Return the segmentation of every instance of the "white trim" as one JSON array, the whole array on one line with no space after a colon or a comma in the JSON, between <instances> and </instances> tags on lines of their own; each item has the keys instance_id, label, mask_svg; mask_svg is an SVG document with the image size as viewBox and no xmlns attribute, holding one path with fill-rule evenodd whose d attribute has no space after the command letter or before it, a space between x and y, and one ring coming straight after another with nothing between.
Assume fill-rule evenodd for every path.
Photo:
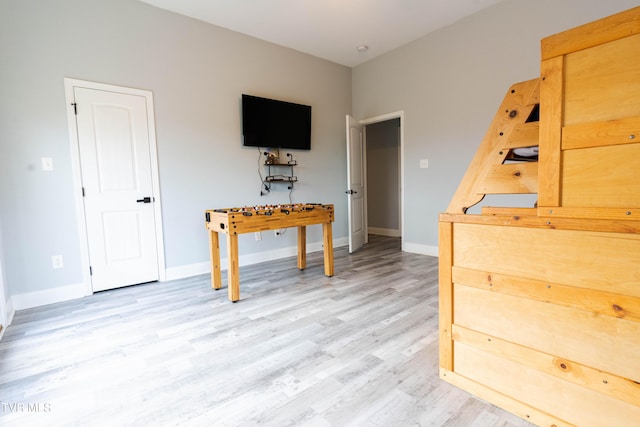
<instances>
[{"instance_id":1,"label":"white trim","mask_svg":"<svg viewBox=\"0 0 640 427\"><path fill-rule=\"evenodd\" d=\"M368 234L371 234L392 237L401 237L401 230L399 229L392 229L376 227L368 227Z\"/></svg>"},{"instance_id":2,"label":"white trim","mask_svg":"<svg viewBox=\"0 0 640 427\"><path fill-rule=\"evenodd\" d=\"M368 181L367 154L368 156L367 149L366 126L362 126L362 163L364 187L364 193L363 197L364 201L364 230L368 231ZM368 232L365 232L364 239L364 244L369 244Z\"/></svg>"},{"instance_id":3,"label":"white trim","mask_svg":"<svg viewBox=\"0 0 640 427\"><path fill-rule=\"evenodd\" d=\"M21 310L71 300L81 298L85 296L86 285L82 282L77 284L67 285L45 290L30 292L14 295L11 297L12 305L15 310Z\"/></svg>"},{"instance_id":4,"label":"white trim","mask_svg":"<svg viewBox=\"0 0 640 427\"><path fill-rule=\"evenodd\" d=\"M186 278L210 273L210 262L200 262L191 264L174 267L170 267L166 269L165 276L165 280L168 281ZM222 269L226 269L226 262L225 264L221 258L221 265Z\"/></svg>"},{"instance_id":5,"label":"white trim","mask_svg":"<svg viewBox=\"0 0 640 427\"><path fill-rule=\"evenodd\" d=\"M158 276L160 281L166 281L161 202L159 184L159 177L153 96L152 92L147 90L124 87L64 77L64 81L71 156L71 166L72 170L77 221L82 269L82 283L85 289L84 295L91 295L93 291L89 271L90 266L84 206L82 194L82 185L80 155L76 119L72 105L75 101L74 88L78 87L140 96L146 98L149 134L152 182L153 187L152 196L156 199L153 204L155 220L158 268Z\"/></svg>"},{"instance_id":6,"label":"white trim","mask_svg":"<svg viewBox=\"0 0 640 427\"><path fill-rule=\"evenodd\" d=\"M3 332L11 323L16 310L21 310L85 297L86 284L81 283L44 290L14 295L7 303L8 319ZM297 255L297 245L272 251L268 251L244 255L239 257L239 266L250 265ZM201 262L183 266L168 268L162 275L163 281L180 279L205 274L210 274L210 262ZM307 253L323 251L322 241L307 244ZM348 238L344 237L334 240L333 244L334 248L348 245ZM221 262L222 271L227 269L227 259L222 257Z\"/></svg>"},{"instance_id":7,"label":"white trim","mask_svg":"<svg viewBox=\"0 0 640 427\"><path fill-rule=\"evenodd\" d=\"M415 243L403 242L402 249L403 251L413 253L437 257L439 255L437 246L424 245Z\"/></svg>"},{"instance_id":8,"label":"white trim","mask_svg":"<svg viewBox=\"0 0 640 427\"><path fill-rule=\"evenodd\" d=\"M14 310L12 298L9 298L6 302L4 315L5 317L2 322L2 329L0 332L0 340L1 340L8 327L12 324L15 313L15 308Z\"/></svg>"},{"instance_id":9,"label":"white trim","mask_svg":"<svg viewBox=\"0 0 640 427\"><path fill-rule=\"evenodd\" d=\"M9 298L4 306L4 316L0 324L2 324L2 330L0 330L0 340L1 340L7 329L12 323L15 314L15 310L13 306L13 302L11 298Z\"/></svg>"},{"instance_id":10,"label":"white trim","mask_svg":"<svg viewBox=\"0 0 640 427\"><path fill-rule=\"evenodd\" d=\"M7 322L5 326L7 326L11 325L16 311L14 307L12 298L7 299L6 312L6 317L7 315L6 322Z\"/></svg>"},{"instance_id":11,"label":"white trim","mask_svg":"<svg viewBox=\"0 0 640 427\"><path fill-rule=\"evenodd\" d=\"M373 117L360 120L359 123L365 125L377 123L387 121L396 118L401 118L404 114L403 109L398 111L389 113Z\"/></svg>"},{"instance_id":12,"label":"white trim","mask_svg":"<svg viewBox=\"0 0 640 427\"><path fill-rule=\"evenodd\" d=\"M275 250L241 255L238 258L239 266L243 266L290 257L297 256L297 246L292 246ZM196 276L203 274L210 274L211 271L209 262L202 262L181 266L168 268L166 272L166 280L173 280ZM314 242L307 244L307 253L317 252L323 250L322 242ZM333 241L334 248L348 245L348 237L342 237ZM228 260L221 257L220 262L222 272L227 270Z\"/></svg>"}]
</instances>

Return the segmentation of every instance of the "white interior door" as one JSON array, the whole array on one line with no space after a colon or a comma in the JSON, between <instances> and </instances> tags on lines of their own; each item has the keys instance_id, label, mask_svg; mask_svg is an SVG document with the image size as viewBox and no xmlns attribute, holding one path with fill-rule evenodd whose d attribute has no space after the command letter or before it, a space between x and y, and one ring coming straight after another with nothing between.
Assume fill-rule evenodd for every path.
<instances>
[{"instance_id":1,"label":"white interior door","mask_svg":"<svg viewBox=\"0 0 640 427\"><path fill-rule=\"evenodd\" d=\"M74 86L74 94L86 228L93 292L157 280L159 276L156 225L150 146L150 124L147 116L149 107L145 96Z\"/></svg>"},{"instance_id":2,"label":"white interior door","mask_svg":"<svg viewBox=\"0 0 640 427\"><path fill-rule=\"evenodd\" d=\"M349 252L351 253L362 247L365 242L366 236L366 219L364 183L365 176L364 172L363 127L352 117L347 114L346 119L347 162L347 178L348 212Z\"/></svg>"}]
</instances>

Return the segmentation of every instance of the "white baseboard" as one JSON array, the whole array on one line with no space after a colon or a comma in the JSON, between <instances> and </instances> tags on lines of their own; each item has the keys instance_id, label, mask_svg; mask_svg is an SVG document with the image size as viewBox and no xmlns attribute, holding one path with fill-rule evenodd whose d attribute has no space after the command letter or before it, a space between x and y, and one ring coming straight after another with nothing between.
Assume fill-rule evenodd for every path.
<instances>
[{"instance_id":1,"label":"white baseboard","mask_svg":"<svg viewBox=\"0 0 640 427\"><path fill-rule=\"evenodd\" d=\"M369 227L367 228L368 234L380 235L390 237L401 237L401 230L397 229L391 229L375 227Z\"/></svg>"},{"instance_id":2,"label":"white baseboard","mask_svg":"<svg viewBox=\"0 0 640 427\"><path fill-rule=\"evenodd\" d=\"M431 256L438 257L439 253L438 252L438 247L436 246L425 245L407 242L402 242L402 250L406 252L414 253L418 254Z\"/></svg>"},{"instance_id":3,"label":"white baseboard","mask_svg":"<svg viewBox=\"0 0 640 427\"><path fill-rule=\"evenodd\" d=\"M21 294L13 295L10 299L12 308L14 311L36 307L69 300L81 298L87 295L85 283L68 285L40 291L29 292Z\"/></svg>"},{"instance_id":4,"label":"white baseboard","mask_svg":"<svg viewBox=\"0 0 640 427\"><path fill-rule=\"evenodd\" d=\"M20 310L81 298L87 295L87 289L84 284L80 283L39 291L30 292L14 295L8 299L7 308L8 325L10 325L16 310ZM239 266L249 265L297 255L297 247L293 246L275 250L243 255L239 256ZM210 262L201 262L182 266L166 268L166 281L196 276L210 273ZM307 253L323 251L322 242L307 243ZM345 237L334 240L333 244L334 248L348 245L348 239ZM221 258L221 266L224 271L227 267L227 258Z\"/></svg>"},{"instance_id":5,"label":"white baseboard","mask_svg":"<svg viewBox=\"0 0 640 427\"><path fill-rule=\"evenodd\" d=\"M242 255L238 257L239 266L245 266L288 257L297 256L297 246L292 246L275 250ZM209 262L202 262L182 266L166 268L166 281L185 278L203 274L209 274L211 270ZM322 242L307 243L307 253L315 252L323 250ZM344 237L333 241L333 248L348 245L348 238ZM221 270L227 270L228 260L226 257L221 257L220 261L221 265Z\"/></svg>"},{"instance_id":6,"label":"white baseboard","mask_svg":"<svg viewBox=\"0 0 640 427\"><path fill-rule=\"evenodd\" d=\"M2 338L7 329L7 327L11 325L15 314L15 311L11 298L6 302L5 307L5 314L6 318L5 319L0 319L1 320L2 320L2 328L0 331L0 340L2 340Z\"/></svg>"},{"instance_id":7,"label":"white baseboard","mask_svg":"<svg viewBox=\"0 0 640 427\"><path fill-rule=\"evenodd\" d=\"M210 262L202 262L186 265L166 268L165 272L165 277L166 281L175 280L210 273ZM221 265L226 268L226 264L221 258Z\"/></svg>"},{"instance_id":8,"label":"white baseboard","mask_svg":"<svg viewBox=\"0 0 640 427\"><path fill-rule=\"evenodd\" d=\"M349 242L347 237L346 236L341 238L333 240L333 247L336 248L344 246L348 246ZM321 247L317 250L322 250L322 247Z\"/></svg>"},{"instance_id":9,"label":"white baseboard","mask_svg":"<svg viewBox=\"0 0 640 427\"><path fill-rule=\"evenodd\" d=\"M15 309L13 303L13 301L10 297L6 304L5 309L6 307L6 325L11 325L15 314Z\"/></svg>"}]
</instances>

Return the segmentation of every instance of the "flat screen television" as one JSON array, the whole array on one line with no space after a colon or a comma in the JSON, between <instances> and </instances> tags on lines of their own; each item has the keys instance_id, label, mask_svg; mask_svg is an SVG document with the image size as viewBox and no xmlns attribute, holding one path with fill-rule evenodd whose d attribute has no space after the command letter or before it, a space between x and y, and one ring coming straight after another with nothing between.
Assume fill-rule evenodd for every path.
<instances>
[{"instance_id":1,"label":"flat screen television","mask_svg":"<svg viewBox=\"0 0 640 427\"><path fill-rule=\"evenodd\" d=\"M311 150L311 106L242 94L242 119L243 145L254 147Z\"/></svg>"}]
</instances>

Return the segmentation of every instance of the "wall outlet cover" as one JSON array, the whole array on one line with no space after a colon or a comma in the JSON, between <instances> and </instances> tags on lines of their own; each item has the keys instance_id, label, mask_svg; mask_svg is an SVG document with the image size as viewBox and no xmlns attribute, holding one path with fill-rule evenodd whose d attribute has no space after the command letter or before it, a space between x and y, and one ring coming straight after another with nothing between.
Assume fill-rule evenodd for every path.
<instances>
[{"instance_id":1,"label":"wall outlet cover","mask_svg":"<svg viewBox=\"0 0 640 427\"><path fill-rule=\"evenodd\" d=\"M64 264L63 263L63 256L61 255L55 255L51 257L52 263L52 267L55 269L63 268Z\"/></svg>"}]
</instances>

